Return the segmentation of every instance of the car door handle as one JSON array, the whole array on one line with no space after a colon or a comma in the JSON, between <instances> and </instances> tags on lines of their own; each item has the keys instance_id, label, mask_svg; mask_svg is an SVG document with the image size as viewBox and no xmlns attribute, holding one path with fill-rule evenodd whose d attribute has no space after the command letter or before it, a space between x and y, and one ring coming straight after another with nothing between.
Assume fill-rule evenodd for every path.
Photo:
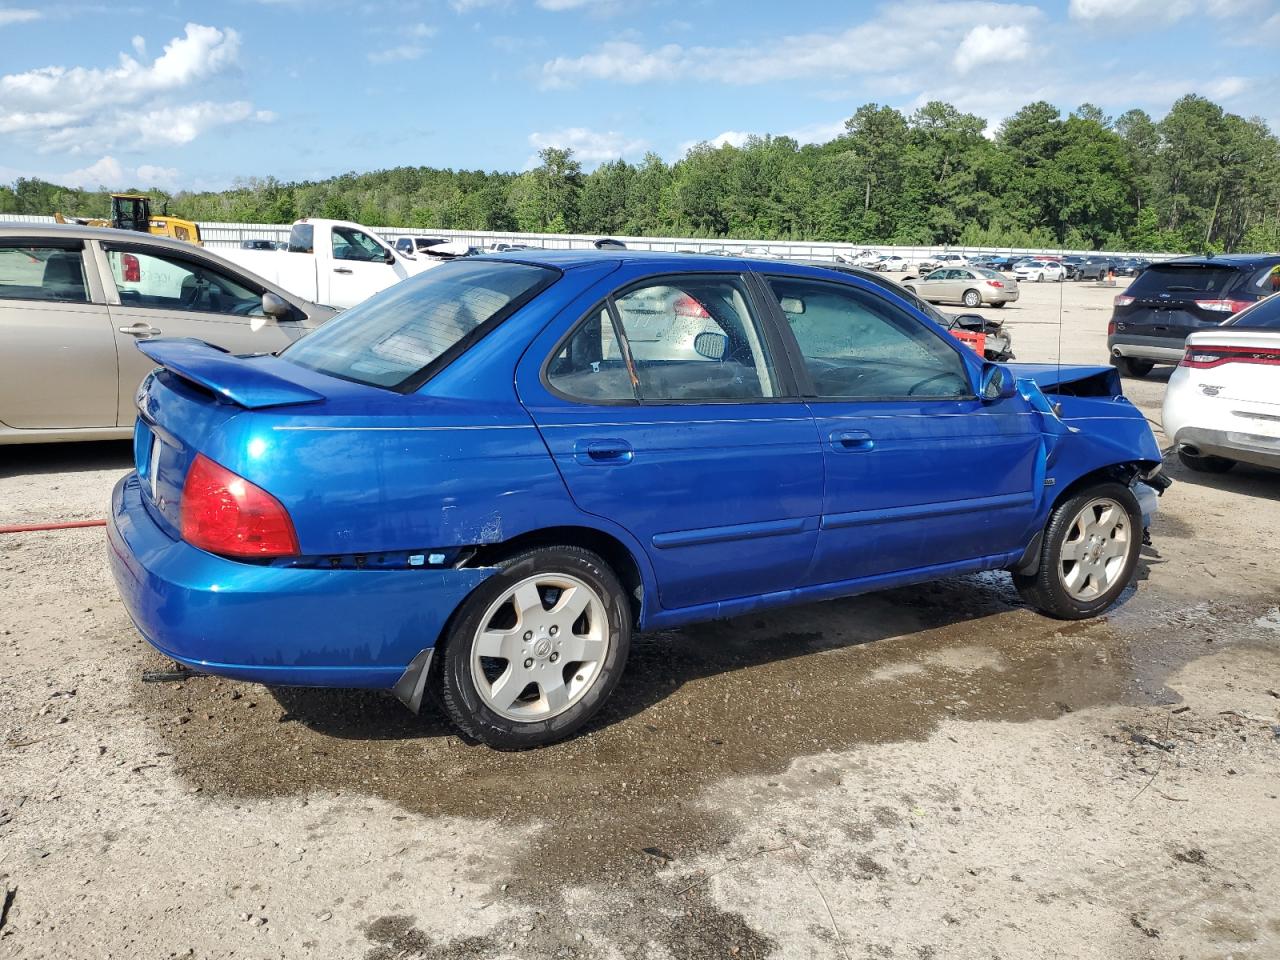
<instances>
[{"instance_id":1,"label":"car door handle","mask_svg":"<svg viewBox=\"0 0 1280 960\"><path fill-rule=\"evenodd\" d=\"M337 267L333 268L333 273L344 274L352 274L352 269L343 267Z\"/></svg>"},{"instance_id":2,"label":"car door handle","mask_svg":"<svg viewBox=\"0 0 1280 960\"><path fill-rule=\"evenodd\" d=\"M587 465L614 465L631 463L634 453L633 448L627 441L619 439L593 439L576 441L574 448L574 459L579 463Z\"/></svg>"},{"instance_id":3,"label":"car door handle","mask_svg":"<svg viewBox=\"0 0 1280 960\"><path fill-rule=\"evenodd\" d=\"M870 434L864 431L834 431L828 436L834 450L850 452L867 452L872 450L875 444Z\"/></svg>"},{"instance_id":4,"label":"car door handle","mask_svg":"<svg viewBox=\"0 0 1280 960\"><path fill-rule=\"evenodd\" d=\"M143 322L139 322L130 326L118 327L119 332L139 338L147 338L157 336L162 333L161 329L152 326Z\"/></svg>"}]
</instances>

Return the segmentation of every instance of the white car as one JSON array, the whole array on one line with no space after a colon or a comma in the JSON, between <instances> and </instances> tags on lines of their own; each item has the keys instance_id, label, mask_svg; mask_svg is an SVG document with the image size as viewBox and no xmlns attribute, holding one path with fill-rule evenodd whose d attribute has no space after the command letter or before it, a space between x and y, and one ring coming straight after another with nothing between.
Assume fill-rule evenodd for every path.
<instances>
[{"instance_id":1,"label":"white car","mask_svg":"<svg viewBox=\"0 0 1280 960\"><path fill-rule=\"evenodd\" d=\"M899 255L886 255L879 260L874 268L883 272L907 272L910 268L910 263L906 258Z\"/></svg>"},{"instance_id":2,"label":"white car","mask_svg":"<svg viewBox=\"0 0 1280 960\"><path fill-rule=\"evenodd\" d=\"M1242 462L1280 470L1280 294L1258 302L1218 327L1195 332L1186 338L1186 355L1170 377L1163 406L1162 427L1173 444L1183 465L1198 472L1223 473Z\"/></svg>"},{"instance_id":3,"label":"white car","mask_svg":"<svg viewBox=\"0 0 1280 960\"><path fill-rule=\"evenodd\" d=\"M1016 264L1013 271L1016 279L1020 281L1026 280L1040 282L1050 281L1055 282L1063 282L1066 277L1066 270L1059 261L1031 260Z\"/></svg>"}]
</instances>

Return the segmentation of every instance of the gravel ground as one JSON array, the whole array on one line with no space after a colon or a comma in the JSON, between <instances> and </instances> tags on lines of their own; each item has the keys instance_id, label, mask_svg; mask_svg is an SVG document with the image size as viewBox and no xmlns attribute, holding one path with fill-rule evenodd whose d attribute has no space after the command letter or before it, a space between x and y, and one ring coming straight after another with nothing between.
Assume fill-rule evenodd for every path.
<instances>
[{"instance_id":1,"label":"gravel ground","mask_svg":"<svg viewBox=\"0 0 1280 960\"><path fill-rule=\"evenodd\" d=\"M582 737L532 754L499 754L460 741L432 711L416 718L388 698L356 693L271 689L208 678L144 685L141 672L166 666L132 630L107 573L100 528L0 537L0 957L635 958L1214 958L1280 957L1280 569L1272 543L1280 521L1280 476L1246 468L1218 478L1189 475L1176 465L1133 590L1109 617L1071 625L1048 621L1023 608L1004 575L991 574L639 636L616 700ZM102 517L109 488L130 465L126 443L0 449L0 523ZM1020 302L1001 311L1021 360L1103 361L1111 291L1087 285L1028 285ZM1156 422L1166 373L1125 386Z\"/></svg>"}]
</instances>

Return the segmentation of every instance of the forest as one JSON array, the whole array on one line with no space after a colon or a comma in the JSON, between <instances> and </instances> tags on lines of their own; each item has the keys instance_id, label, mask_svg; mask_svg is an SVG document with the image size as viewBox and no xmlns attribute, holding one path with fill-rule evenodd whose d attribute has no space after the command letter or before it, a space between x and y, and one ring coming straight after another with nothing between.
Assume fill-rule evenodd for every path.
<instances>
[{"instance_id":1,"label":"forest","mask_svg":"<svg viewBox=\"0 0 1280 960\"><path fill-rule=\"evenodd\" d=\"M1047 101L1028 104L989 132L983 118L934 101L910 113L870 102L845 121L843 134L823 144L802 144L786 136L753 136L740 145L699 143L672 164L652 152L635 164L619 158L586 172L569 149L546 148L535 168L518 173L409 166L286 184L269 177L241 179L226 191L165 193L140 183L133 187L167 201L170 214L203 221L286 223L305 215L349 219L374 226L748 239L813 240L876 244L1112 249L1182 252L1280 250L1280 142L1261 118L1243 118L1200 96L1186 95L1159 120L1136 108L1114 117L1087 103L1065 115ZM0 187L0 217L7 213L102 215L109 207L105 191L74 190L33 178Z\"/></svg>"}]
</instances>

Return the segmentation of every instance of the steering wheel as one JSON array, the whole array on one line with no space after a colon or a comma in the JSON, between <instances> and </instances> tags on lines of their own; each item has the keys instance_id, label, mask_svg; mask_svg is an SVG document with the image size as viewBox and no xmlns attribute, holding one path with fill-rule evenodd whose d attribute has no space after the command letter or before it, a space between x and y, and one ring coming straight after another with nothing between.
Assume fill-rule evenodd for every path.
<instances>
[{"instance_id":1,"label":"steering wheel","mask_svg":"<svg viewBox=\"0 0 1280 960\"><path fill-rule=\"evenodd\" d=\"M907 396L913 396L918 388L921 388L930 383L937 380L952 378L954 375L950 373L940 373L919 381L911 386L906 393Z\"/></svg>"}]
</instances>

